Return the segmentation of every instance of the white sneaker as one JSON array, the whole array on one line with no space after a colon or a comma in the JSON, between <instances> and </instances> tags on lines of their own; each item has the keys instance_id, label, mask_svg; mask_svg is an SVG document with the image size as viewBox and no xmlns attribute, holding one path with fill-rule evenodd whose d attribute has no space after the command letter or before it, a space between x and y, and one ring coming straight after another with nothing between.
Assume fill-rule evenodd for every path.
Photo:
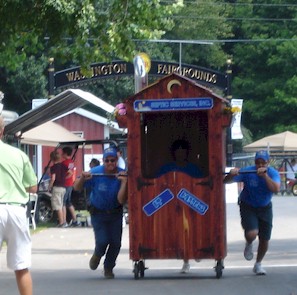
<instances>
[{"instance_id":1,"label":"white sneaker","mask_svg":"<svg viewBox=\"0 0 297 295\"><path fill-rule=\"evenodd\" d=\"M266 272L264 268L263 270L261 263L255 263L254 267L253 268L253 272L257 275L266 275Z\"/></svg>"},{"instance_id":2,"label":"white sneaker","mask_svg":"<svg viewBox=\"0 0 297 295\"><path fill-rule=\"evenodd\" d=\"M189 273L190 269L190 264L188 262L184 262L181 270L181 271L179 272L184 274Z\"/></svg>"},{"instance_id":3,"label":"white sneaker","mask_svg":"<svg viewBox=\"0 0 297 295\"><path fill-rule=\"evenodd\" d=\"M251 242L250 244L248 243L247 242L244 250L244 255L245 259L249 261L253 259L253 245Z\"/></svg>"}]
</instances>

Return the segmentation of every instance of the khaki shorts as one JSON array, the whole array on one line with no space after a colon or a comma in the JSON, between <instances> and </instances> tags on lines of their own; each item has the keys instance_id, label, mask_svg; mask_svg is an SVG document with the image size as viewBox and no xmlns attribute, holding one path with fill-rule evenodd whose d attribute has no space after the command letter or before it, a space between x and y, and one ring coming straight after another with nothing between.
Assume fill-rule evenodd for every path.
<instances>
[{"instance_id":1,"label":"khaki shorts","mask_svg":"<svg viewBox=\"0 0 297 295\"><path fill-rule=\"evenodd\" d=\"M61 210L63 206L63 199L66 192L66 188L64 187L56 187L54 186L52 190L52 194L51 201L52 209L55 210Z\"/></svg>"}]
</instances>

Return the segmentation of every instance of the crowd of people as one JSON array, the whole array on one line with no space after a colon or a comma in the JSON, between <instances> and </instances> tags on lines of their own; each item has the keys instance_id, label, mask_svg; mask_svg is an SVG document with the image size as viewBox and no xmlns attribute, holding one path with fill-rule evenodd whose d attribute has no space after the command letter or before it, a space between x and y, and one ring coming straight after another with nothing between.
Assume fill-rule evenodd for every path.
<instances>
[{"instance_id":1,"label":"crowd of people","mask_svg":"<svg viewBox=\"0 0 297 295\"><path fill-rule=\"evenodd\" d=\"M50 181L49 188L52 194L52 208L57 211L58 227L67 227L66 210L70 210L73 226L78 226L74 208L71 202L71 190L81 191L87 188L90 192L89 207L95 240L94 252L89 262L90 270L96 270L103 258L104 274L105 278L110 279L114 278L113 270L121 248L123 207L127 200L127 174L124 166L119 167L121 154L115 147L109 147L103 151L103 165L96 159L92 159L89 165L91 170L82 172L79 177L75 177L75 165L71 158L73 150L69 147L64 147L60 153L56 150L51 153ZM37 193L37 179L28 156L18 149L0 141L0 249L4 240L8 243L7 262L8 267L14 270L20 295L32 295L32 281L29 269L31 262L31 241L29 229L27 225L26 205L29 200L29 193ZM260 151L255 154L255 165L239 169L234 167L223 179L223 183L242 182L244 186L240 194L240 209L241 223L244 230L245 243L244 254L245 259L250 261L254 257L253 244L258 236L259 241L256 259L253 270L256 275L265 275L266 271L262 266L262 262L267 252L272 229L273 219L271 199L274 193L278 192L280 188L280 176L277 170L269 165L269 155L267 151ZM173 143L172 152L173 160L172 169L183 173L187 173L184 167L189 166L186 160L188 153L189 146L184 142ZM182 271L184 273L188 272L190 268L188 260L184 260ZM0 116L0 139L3 135L4 125L3 120ZM192 177L202 177L202 172L200 171ZM169 170L166 168L160 175ZM13 165L10 159L14 158ZM191 167L190 171L197 170Z\"/></svg>"},{"instance_id":2,"label":"crowd of people","mask_svg":"<svg viewBox=\"0 0 297 295\"><path fill-rule=\"evenodd\" d=\"M70 226L79 226L80 224L77 220L75 209L72 203L71 197L73 188L73 184L75 179L75 166L73 160L71 159L73 151L71 147L62 147L62 151L61 153L57 150L51 152L50 157L52 164L50 168L50 180L48 188L52 195L51 200L52 209L57 212L58 222L58 227L64 228ZM70 223L68 225L66 217L67 215L67 210L69 210L71 217Z\"/></svg>"},{"instance_id":3,"label":"crowd of people","mask_svg":"<svg viewBox=\"0 0 297 295\"><path fill-rule=\"evenodd\" d=\"M72 203L72 198L73 186L76 179L76 169L74 161L72 160L73 148L66 146L61 149L61 151L57 150L52 151L50 155L50 161L51 165L49 167L45 167L43 178L44 182L48 181L48 186L44 185L42 188L43 192L45 189L51 193L51 204L52 208L57 214L58 227L65 228L69 226L75 227L80 225L80 223L77 219L75 208ZM117 148L117 166L124 170L126 166L125 160L123 159L121 150ZM91 158L89 165L90 170L101 165L100 160L96 158ZM87 203L89 200L91 191L86 188L87 196ZM67 223L68 216L66 215L68 210L71 221Z\"/></svg>"},{"instance_id":4,"label":"crowd of people","mask_svg":"<svg viewBox=\"0 0 297 295\"><path fill-rule=\"evenodd\" d=\"M88 172L83 172L74 185L74 190L81 190L85 188L91 189L90 205L90 209L92 224L94 228L95 242L95 249L89 263L90 269L96 270L103 256L105 256L104 263L104 274L106 278L114 278L113 268L115 267L117 257L121 246L123 206L127 200L127 179L125 170L118 167L119 154L115 148L109 148L104 151L103 160L103 165L94 167ZM280 188L280 175L278 171L269 165L269 153L264 150L256 152L254 165L239 169L237 168L231 169L230 173L223 179L223 183L240 182L244 184L239 203L240 209L241 223L244 230L245 241L244 256L246 260L252 260L254 256L253 251L253 243L258 236L259 242L256 260L252 271L257 275L265 275L266 271L262 266L262 262L267 252L271 236L273 220L272 207L271 201L273 194L279 192ZM173 161L168 165L165 168L161 167L158 177L170 171L176 171L189 174L193 177L203 177L203 174L198 167L193 167L193 165L189 165L188 158L190 147L188 143L184 140L176 140L171 147L171 153ZM185 273L189 272L190 268L189 260L185 259L180 273ZM105 177L94 177L95 174L106 175ZM109 177L114 174L118 177Z\"/></svg>"}]
</instances>

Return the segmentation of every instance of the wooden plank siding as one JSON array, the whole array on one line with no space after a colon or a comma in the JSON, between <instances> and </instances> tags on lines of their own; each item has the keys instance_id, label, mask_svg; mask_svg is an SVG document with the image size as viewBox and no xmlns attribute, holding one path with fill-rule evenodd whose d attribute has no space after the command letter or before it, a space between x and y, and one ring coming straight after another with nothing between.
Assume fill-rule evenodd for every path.
<instances>
[{"instance_id":1,"label":"wooden plank siding","mask_svg":"<svg viewBox=\"0 0 297 295\"><path fill-rule=\"evenodd\" d=\"M128 127L128 184L130 259L137 261L143 259L205 259L213 258L217 260L223 259L227 255L226 246L226 219L225 196L223 181L223 172L225 168L225 150L226 128L230 121L223 111L227 103L225 99L181 76L173 74L163 78L131 97L124 100L127 114L119 119L119 125ZM176 138L185 138L190 141L192 153L189 160L203 169L205 177L199 178L194 178L180 172L169 172L159 177L153 176L158 167L169 161L169 145ZM136 100L179 98L200 98L209 97L213 99L215 105L209 110L173 111L140 113L135 111L132 104ZM202 216L176 197L181 189L185 189L209 206L208 211ZM144 213L143 207L166 189L170 189L174 196L172 200L149 217ZM168 91L168 83L174 79L179 82Z\"/></svg>"}]
</instances>

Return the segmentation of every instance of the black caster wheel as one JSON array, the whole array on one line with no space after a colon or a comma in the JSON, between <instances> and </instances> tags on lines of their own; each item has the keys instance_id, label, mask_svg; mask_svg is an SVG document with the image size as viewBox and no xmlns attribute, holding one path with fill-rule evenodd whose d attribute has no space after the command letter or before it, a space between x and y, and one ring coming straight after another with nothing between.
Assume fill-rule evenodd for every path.
<instances>
[{"instance_id":1,"label":"black caster wheel","mask_svg":"<svg viewBox=\"0 0 297 295\"><path fill-rule=\"evenodd\" d=\"M133 274L134 272L134 279L137 280L139 279L139 273L140 275L139 270L139 264L140 263L136 262L134 264Z\"/></svg>"},{"instance_id":2,"label":"black caster wheel","mask_svg":"<svg viewBox=\"0 0 297 295\"><path fill-rule=\"evenodd\" d=\"M144 277L144 273L146 268L145 267L144 261L139 261L138 266L139 274L140 278L143 278Z\"/></svg>"},{"instance_id":3,"label":"black caster wheel","mask_svg":"<svg viewBox=\"0 0 297 295\"><path fill-rule=\"evenodd\" d=\"M216 278L218 279L222 277L223 270L224 268L222 260L218 260L220 261L217 261L217 263L215 267L216 274Z\"/></svg>"}]
</instances>

